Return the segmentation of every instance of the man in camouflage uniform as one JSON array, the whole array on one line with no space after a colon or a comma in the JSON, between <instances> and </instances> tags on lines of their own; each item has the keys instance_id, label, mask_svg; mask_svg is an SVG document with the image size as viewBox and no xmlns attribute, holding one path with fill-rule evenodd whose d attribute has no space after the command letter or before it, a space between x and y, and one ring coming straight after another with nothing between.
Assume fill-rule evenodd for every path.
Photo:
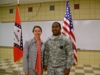
<instances>
[{"instance_id":1,"label":"man in camouflage uniform","mask_svg":"<svg viewBox=\"0 0 100 75\"><path fill-rule=\"evenodd\" d=\"M47 75L69 75L70 71L70 67L71 68L73 64L74 59L73 55L74 57L74 51L72 47L72 41L71 43L70 39L68 39L65 35L61 34L60 30L61 32L61 27L60 23L56 22L55 21L52 25L52 29L53 35L47 39L46 44L45 42L44 57L44 70L47 70Z\"/></svg>"}]
</instances>

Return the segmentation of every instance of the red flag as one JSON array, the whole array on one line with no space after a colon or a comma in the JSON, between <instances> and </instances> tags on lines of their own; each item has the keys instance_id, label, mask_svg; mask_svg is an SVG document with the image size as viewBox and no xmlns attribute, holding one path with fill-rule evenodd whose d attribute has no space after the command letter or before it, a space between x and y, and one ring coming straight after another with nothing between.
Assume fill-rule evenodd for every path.
<instances>
[{"instance_id":1,"label":"red flag","mask_svg":"<svg viewBox=\"0 0 100 75\"><path fill-rule=\"evenodd\" d=\"M77 58L77 54L76 45L76 41L74 33L74 29L72 21L72 16L71 15L69 2L67 0L66 5L66 11L65 15L62 29L62 33L69 37L71 40L73 45L74 51L74 65L76 65L78 61Z\"/></svg>"},{"instance_id":2,"label":"red flag","mask_svg":"<svg viewBox=\"0 0 100 75\"><path fill-rule=\"evenodd\" d=\"M16 10L15 22L14 31L14 62L18 62L16 61L20 60L21 56L22 58L23 52L23 44L22 33L22 29L20 20L19 11L19 5L17 5Z\"/></svg>"}]
</instances>

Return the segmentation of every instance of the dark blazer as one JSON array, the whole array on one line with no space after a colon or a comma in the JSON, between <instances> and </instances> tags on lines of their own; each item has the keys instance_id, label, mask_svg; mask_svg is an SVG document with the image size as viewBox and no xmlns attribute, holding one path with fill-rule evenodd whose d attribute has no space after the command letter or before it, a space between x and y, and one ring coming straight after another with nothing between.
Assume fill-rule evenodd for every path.
<instances>
[{"instance_id":1,"label":"dark blazer","mask_svg":"<svg viewBox=\"0 0 100 75\"><path fill-rule=\"evenodd\" d=\"M23 54L23 66L24 72L29 72L29 69L33 69L34 71L35 67L36 60L37 54L37 43L34 39L34 38L30 40L25 42ZM41 43L41 52L42 62L42 66L43 64L43 54L44 46L42 41Z\"/></svg>"}]
</instances>

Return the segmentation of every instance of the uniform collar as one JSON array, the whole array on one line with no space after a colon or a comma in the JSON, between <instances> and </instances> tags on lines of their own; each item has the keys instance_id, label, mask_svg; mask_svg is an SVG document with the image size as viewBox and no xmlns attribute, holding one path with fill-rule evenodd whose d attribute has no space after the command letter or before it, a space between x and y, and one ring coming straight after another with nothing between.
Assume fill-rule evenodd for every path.
<instances>
[{"instance_id":1,"label":"uniform collar","mask_svg":"<svg viewBox=\"0 0 100 75\"><path fill-rule=\"evenodd\" d=\"M53 36L53 35L49 38L52 39L61 39L61 38L63 34L58 35L60 36Z\"/></svg>"}]
</instances>

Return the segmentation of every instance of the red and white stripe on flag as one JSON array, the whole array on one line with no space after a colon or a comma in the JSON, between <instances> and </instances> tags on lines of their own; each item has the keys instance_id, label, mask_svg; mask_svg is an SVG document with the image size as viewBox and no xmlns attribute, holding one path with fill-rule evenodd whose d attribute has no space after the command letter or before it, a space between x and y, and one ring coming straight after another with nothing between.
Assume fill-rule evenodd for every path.
<instances>
[{"instance_id":1,"label":"red and white stripe on flag","mask_svg":"<svg viewBox=\"0 0 100 75\"><path fill-rule=\"evenodd\" d=\"M64 18L64 20L62 28L62 33L71 39L73 45L74 51L74 65L76 65L78 61L77 56L76 43L76 41L74 33L74 29L72 21L72 17L70 11L70 6L68 0L66 3L66 12Z\"/></svg>"}]
</instances>

